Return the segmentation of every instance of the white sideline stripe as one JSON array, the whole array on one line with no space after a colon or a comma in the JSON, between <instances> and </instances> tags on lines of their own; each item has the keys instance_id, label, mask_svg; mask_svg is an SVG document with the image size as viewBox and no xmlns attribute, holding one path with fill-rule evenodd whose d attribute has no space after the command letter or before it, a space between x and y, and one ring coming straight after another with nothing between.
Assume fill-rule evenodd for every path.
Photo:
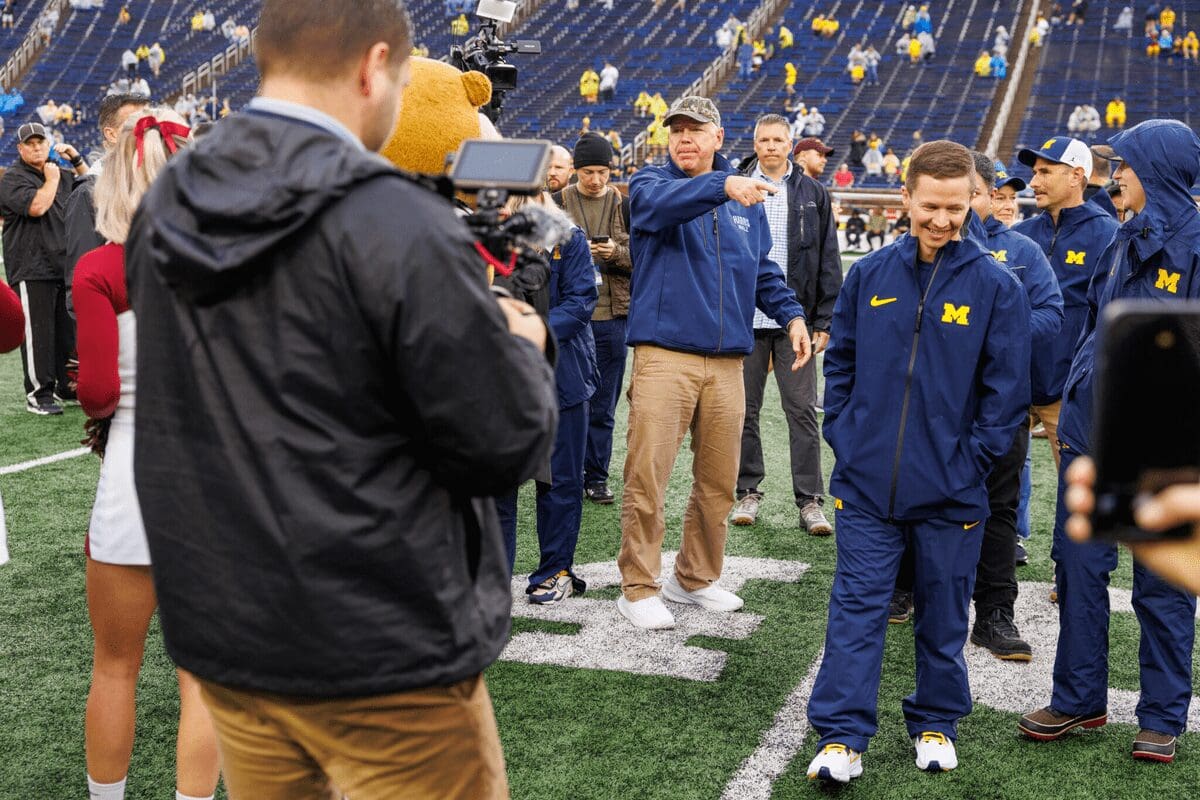
<instances>
[{"instance_id":1,"label":"white sideline stripe","mask_svg":"<svg viewBox=\"0 0 1200 800\"><path fill-rule=\"evenodd\" d=\"M0 468L0 476L18 473L50 464L83 456L88 454L92 451L87 448L80 448L68 451L41 458L11 465Z\"/></svg>"},{"instance_id":2,"label":"white sideline stripe","mask_svg":"<svg viewBox=\"0 0 1200 800\"><path fill-rule=\"evenodd\" d=\"M801 747L810 728L807 715L807 706L823 656L823 647L816 657L803 681L791 692L777 715L771 728L764 733L758 747L741 765L721 795L721 800L770 800L774 784L787 769Z\"/></svg>"}]
</instances>

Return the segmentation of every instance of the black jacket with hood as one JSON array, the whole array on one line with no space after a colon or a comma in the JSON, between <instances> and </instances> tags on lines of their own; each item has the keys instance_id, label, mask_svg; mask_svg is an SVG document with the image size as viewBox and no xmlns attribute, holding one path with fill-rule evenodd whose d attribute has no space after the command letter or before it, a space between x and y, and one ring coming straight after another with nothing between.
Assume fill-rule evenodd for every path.
<instances>
[{"instance_id":1,"label":"black jacket with hood","mask_svg":"<svg viewBox=\"0 0 1200 800\"><path fill-rule=\"evenodd\" d=\"M843 281L843 273L837 237L837 223L832 214L830 194L821 184L805 175L800 165L794 164L788 182L788 263L781 265L789 286L806 312L810 331L830 332L834 306ZM741 163L740 174L753 176L758 156L752 155Z\"/></svg>"},{"instance_id":2,"label":"black jacket with hood","mask_svg":"<svg viewBox=\"0 0 1200 800\"><path fill-rule=\"evenodd\" d=\"M479 673L497 657L507 639L511 604L505 551L492 499L528 479L553 445L557 403L552 365L533 345L510 334L467 231L448 201L410 181L380 158L315 125L253 111L223 121L210 135L172 160L147 194L133 223L126 251L130 298L139 320L135 478L150 547L167 651L177 664L205 679L246 689L315 697L364 696L453 683Z\"/></svg>"}]
</instances>

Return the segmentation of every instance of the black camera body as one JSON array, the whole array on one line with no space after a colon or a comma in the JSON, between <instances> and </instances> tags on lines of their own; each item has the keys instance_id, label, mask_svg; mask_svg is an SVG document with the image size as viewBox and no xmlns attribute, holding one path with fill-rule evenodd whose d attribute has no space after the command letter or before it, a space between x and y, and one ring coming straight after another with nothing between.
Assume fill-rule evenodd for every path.
<instances>
[{"instance_id":1,"label":"black camera body","mask_svg":"<svg viewBox=\"0 0 1200 800\"><path fill-rule=\"evenodd\" d=\"M505 97L508 92L516 88L518 79L518 67L507 62L506 56L516 54L541 54L541 43L535 40L518 40L511 42L502 42L497 33L497 21L485 18L480 25L479 31L462 45L453 45L450 50L450 63L462 72L475 71L485 74L492 83L493 92L491 102L482 111L494 122L499 119Z\"/></svg>"}]
</instances>

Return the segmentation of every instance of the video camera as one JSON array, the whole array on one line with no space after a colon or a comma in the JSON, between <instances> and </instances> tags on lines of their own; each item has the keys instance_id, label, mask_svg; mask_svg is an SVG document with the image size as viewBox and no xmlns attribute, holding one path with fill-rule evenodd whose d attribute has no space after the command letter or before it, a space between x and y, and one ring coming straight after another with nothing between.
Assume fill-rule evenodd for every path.
<instances>
[{"instance_id":1,"label":"video camera","mask_svg":"<svg viewBox=\"0 0 1200 800\"><path fill-rule=\"evenodd\" d=\"M480 0L476 14L483 19L478 32L462 45L453 45L450 49L450 63L462 72L475 71L485 74L492 83L493 92L491 101L482 111L494 122L498 121L506 95L517 86L518 68L504 60L507 54L541 54L541 43L535 40L519 40L507 43L498 38L497 22L511 22L517 6L516 0Z\"/></svg>"},{"instance_id":2,"label":"video camera","mask_svg":"<svg viewBox=\"0 0 1200 800\"><path fill-rule=\"evenodd\" d=\"M549 277L549 265L546 255L556 247L569 241L572 234L571 221L563 215L534 204L527 205L511 215L502 214L509 196L533 196L545 191L545 178L551 156L551 142L543 140L465 140L454 157L449 177L456 189L476 196L476 211L464 219L499 275L526 295L537 292Z\"/></svg>"}]
</instances>

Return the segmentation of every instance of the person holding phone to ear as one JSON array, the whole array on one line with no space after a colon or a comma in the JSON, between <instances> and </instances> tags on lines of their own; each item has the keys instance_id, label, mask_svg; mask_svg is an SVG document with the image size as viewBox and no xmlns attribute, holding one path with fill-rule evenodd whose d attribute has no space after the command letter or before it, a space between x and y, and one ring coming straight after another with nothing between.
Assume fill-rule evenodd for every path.
<instances>
[{"instance_id":1,"label":"person holding phone to ear","mask_svg":"<svg viewBox=\"0 0 1200 800\"><path fill-rule=\"evenodd\" d=\"M1065 385L1059 429L1061 456L1060 476L1073 475L1073 461L1092 452L1093 381L1100 315L1107 305L1121 297L1168 303L1200 296L1200 215L1189 190L1200 176L1200 138L1184 124L1170 120L1149 120L1109 139L1117 166L1114 174L1130 216L1103 253L1089 292L1090 309ZM1022 716L1018 726L1023 734L1038 741L1054 741L1076 727L1099 727L1107 722L1108 664L1108 582L1118 560L1115 544L1076 543L1067 537L1066 480L1060 480L1052 556L1056 562L1060 610L1060 629L1050 705ZM1196 599L1168 584L1136 559L1134 563L1133 605L1141 627L1141 694L1137 708L1140 730L1131 748L1134 759L1173 762L1177 737L1185 731L1191 694Z\"/></svg>"}]
</instances>

